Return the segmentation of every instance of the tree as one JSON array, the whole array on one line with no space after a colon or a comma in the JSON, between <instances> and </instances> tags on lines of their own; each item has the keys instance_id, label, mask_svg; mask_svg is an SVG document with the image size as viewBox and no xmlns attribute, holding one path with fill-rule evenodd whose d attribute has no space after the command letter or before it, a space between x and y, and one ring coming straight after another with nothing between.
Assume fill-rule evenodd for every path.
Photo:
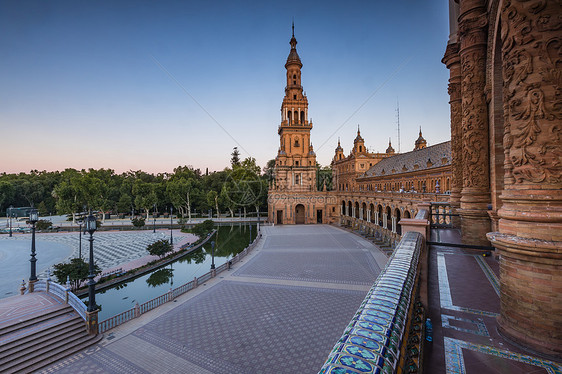
<instances>
[{"instance_id":1,"label":"tree","mask_svg":"<svg viewBox=\"0 0 562 374\"><path fill-rule=\"evenodd\" d=\"M0 181L0 212L4 212L7 207L9 207L13 200L15 195L15 191L14 187L11 182L5 181Z\"/></svg>"},{"instance_id":2,"label":"tree","mask_svg":"<svg viewBox=\"0 0 562 374\"><path fill-rule=\"evenodd\" d=\"M216 191L212 190L207 192L207 202L210 206L214 206L217 212L217 218L220 218L219 201L219 195Z\"/></svg>"},{"instance_id":3,"label":"tree","mask_svg":"<svg viewBox=\"0 0 562 374\"><path fill-rule=\"evenodd\" d=\"M147 246L147 251L148 251L150 255L155 255L160 257L161 258L165 256L165 255L173 250L173 247L168 240L161 239Z\"/></svg>"},{"instance_id":4,"label":"tree","mask_svg":"<svg viewBox=\"0 0 562 374\"><path fill-rule=\"evenodd\" d=\"M208 235L214 228L214 222L211 220L206 220L201 223L194 225L190 232L202 238Z\"/></svg>"},{"instance_id":5,"label":"tree","mask_svg":"<svg viewBox=\"0 0 562 374\"><path fill-rule=\"evenodd\" d=\"M275 159L272 159L268 161L266 165L263 169L263 173L266 180L269 183L274 180L274 179Z\"/></svg>"},{"instance_id":6,"label":"tree","mask_svg":"<svg viewBox=\"0 0 562 374\"><path fill-rule=\"evenodd\" d=\"M234 170L234 168L240 166L240 157L239 159L240 153L237 147L235 147L234 146L233 151L231 154L231 166Z\"/></svg>"},{"instance_id":7,"label":"tree","mask_svg":"<svg viewBox=\"0 0 562 374\"><path fill-rule=\"evenodd\" d=\"M144 182L139 179L134 182L132 190L134 196L135 196L134 200L135 206L139 209L144 209L146 214L146 219L149 219L149 212L156 202L157 199L153 189L150 183Z\"/></svg>"},{"instance_id":8,"label":"tree","mask_svg":"<svg viewBox=\"0 0 562 374\"><path fill-rule=\"evenodd\" d=\"M54 265L54 272L53 272L57 279L58 283L62 284L66 283L68 276L71 286L72 290L78 289L81 283L86 280L89 274L89 264L82 259L78 258L74 258L68 263L61 263ZM100 274L101 269L96 265L94 265L94 275Z\"/></svg>"}]
</instances>

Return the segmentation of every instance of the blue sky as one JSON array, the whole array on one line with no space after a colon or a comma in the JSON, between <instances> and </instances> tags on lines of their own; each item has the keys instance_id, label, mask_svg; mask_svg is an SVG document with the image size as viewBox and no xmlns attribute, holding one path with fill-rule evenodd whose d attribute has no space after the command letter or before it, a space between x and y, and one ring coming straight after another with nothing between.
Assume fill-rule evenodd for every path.
<instances>
[{"instance_id":1,"label":"blue sky","mask_svg":"<svg viewBox=\"0 0 562 374\"><path fill-rule=\"evenodd\" d=\"M345 152L349 152L358 124L369 148L375 151L385 151L390 136L397 150L396 103L400 101L401 148L403 152L412 150L420 126L429 145L450 139L447 85L448 72L441 62L448 36L448 9L446 0L422 1L370 1L157 1L108 1L86 2L64 1L0 1L0 145L2 153L0 171L59 170L66 168L112 168L118 172L141 169L150 172L168 172L178 165L191 165L202 169L219 170L228 165L233 146L241 148L243 157L254 156L261 167L276 155L279 144L277 132L285 83L285 61L290 49L291 22L294 17L298 51L303 63L302 83L309 100L309 115L313 120L312 139L320 164L329 164L339 135Z\"/></svg>"}]
</instances>

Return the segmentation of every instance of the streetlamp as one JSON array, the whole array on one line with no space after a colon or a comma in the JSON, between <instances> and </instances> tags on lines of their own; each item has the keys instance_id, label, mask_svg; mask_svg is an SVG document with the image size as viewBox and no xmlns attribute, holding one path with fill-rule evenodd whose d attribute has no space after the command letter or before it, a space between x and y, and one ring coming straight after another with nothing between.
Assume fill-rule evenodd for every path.
<instances>
[{"instance_id":1,"label":"streetlamp","mask_svg":"<svg viewBox=\"0 0 562 374\"><path fill-rule=\"evenodd\" d=\"M12 223L13 207L14 206L10 205L9 210L9 225L10 229L9 230L9 237L12 237Z\"/></svg>"},{"instance_id":2,"label":"streetlamp","mask_svg":"<svg viewBox=\"0 0 562 374\"><path fill-rule=\"evenodd\" d=\"M212 253L212 259L211 270L214 270L215 268L214 257L215 241L211 241Z\"/></svg>"},{"instance_id":3,"label":"streetlamp","mask_svg":"<svg viewBox=\"0 0 562 374\"><path fill-rule=\"evenodd\" d=\"M34 282L37 281L36 270L36 259L35 254L36 256L35 239L35 225L38 220L38 212L36 209L32 209L29 213L29 220L32 225L32 232L31 255L31 260L30 258L31 266L31 275L29 279L30 282Z\"/></svg>"},{"instance_id":4,"label":"streetlamp","mask_svg":"<svg viewBox=\"0 0 562 374\"><path fill-rule=\"evenodd\" d=\"M170 244L173 245L173 217L172 213L173 211L173 207L170 207Z\"/></svg>"},{"instance_id":5,"label":"streetlamp","mask_svg":"<svg viewBox=\"0 0 562 374\"><path fill-rule=\"evenodd\" d=\"M96 282L94 279L94 266L93 243L93 234L97 228L96 218L91 214L86 218L85 225L85 230L90 234L89 243L90 241L89 264L89 272L88 279L89 277L88 288L88 306L87 311L92 312L96 310L95 297L95 286Z\"/></svg>"},{"instance_id":6,"label":"streetlamp","mask_svg":"<svg viewBox=\"0 0 562 374\"><path fill-rule=\"evenodd\" d=\"M81 250L81 245L82 229L83 221L79 221L79 258L82 259Z\"/></svg>"},{"instance_id":7,"label":"streetlamp","mask_svg":"<svg viewBox=\"0 0 562 374\"><path fill-rule=\"evenodd\" d=\"M156 204L154 204L153 217L153 233L155 233L155 229L156 213Z\"/></svg>"}]
</instances>

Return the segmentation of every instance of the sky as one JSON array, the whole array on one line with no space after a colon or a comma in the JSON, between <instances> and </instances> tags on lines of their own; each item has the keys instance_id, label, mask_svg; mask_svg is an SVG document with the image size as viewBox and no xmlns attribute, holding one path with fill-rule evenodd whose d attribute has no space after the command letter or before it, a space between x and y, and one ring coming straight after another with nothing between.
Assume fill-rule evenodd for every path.
<instances>
[{"instance_id":1,"label":"sky","mask_svg":"<svg viewBox=\"0 0 562 374\"><path fill-rule=\"evenodd\" d=\"M285 88L285 62L290 50L291 23L294 18L297 49L302 61L302 84L309 101L309 117L313 120L312 140L319 163L329 166L339 137L345 153L349 154L358 125L370 151L385 152L390 137L394 148L398 151L397 104L400 110L401 152L412 151L420 126L429 145L450 140L450 129L447 87L448 72L442 62L448 36L448 2L444 0L418 1L264 1L0 1L0 172L14 173L35 170L110 168L118 172L138 170L154 173L170 172L180 164L202 169L221 170L229 165L233 146L239 147L242 157L254 157L261 167L276 156L279 145L277 130L281 120L280 110Z\"/></svg>"}]
</instances>

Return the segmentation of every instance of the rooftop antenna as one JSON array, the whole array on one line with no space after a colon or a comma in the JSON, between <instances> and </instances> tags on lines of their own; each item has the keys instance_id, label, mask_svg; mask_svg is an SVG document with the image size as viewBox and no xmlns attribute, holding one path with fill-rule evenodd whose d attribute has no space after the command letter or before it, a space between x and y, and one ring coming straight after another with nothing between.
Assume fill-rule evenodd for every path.
<instances>
[{"instance_id":1,"label":"rooftop antenna","mask_svg":"<svg viewBox=\"0 0 562 374\"><path fill-rule=\"evenodd\" d=\"M396 108L397 116L397 128L398 146L398 153L402 152L401 151L400 146L400 128L399 111L399 102L397 98L397 110Z\"/></svg>"}]
</instances>

